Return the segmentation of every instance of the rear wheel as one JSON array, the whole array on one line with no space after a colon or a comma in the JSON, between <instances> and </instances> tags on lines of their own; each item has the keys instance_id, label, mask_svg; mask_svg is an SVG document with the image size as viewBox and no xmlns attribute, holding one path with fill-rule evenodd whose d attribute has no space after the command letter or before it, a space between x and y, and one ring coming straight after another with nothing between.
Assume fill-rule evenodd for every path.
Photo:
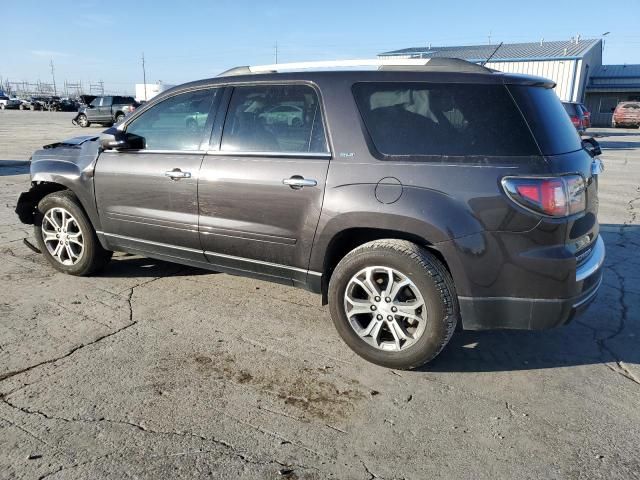
<instances>
[{"instance_id":1,"label":"rear wheel","mask_svg":"<svg viewBox=\"0 0 640 480\"><path fill-rule=\"evenodd\" d=\"M74 194L66 190L48 194L39 202L35 225L35 236L41 251L49 263L58 270L71 275L84 276L89 275L103 268L111 260L112 252L103 249L89 220Z\"/></svg>"},{"instance_id":2,"label":"rear wheel","mask_svg":"<svg viewBox=\"0 0 640 480\"><path fill-rule=\"evenodd\" d=\"M117 124L123 121L125 117L126 116L122 113L121 113L117 115L116 115L115 119L115 123Z\"/></svg>"},{"instance_id":3,"label":"rear wheel","mask_svg":"<svg viewBox=\"0 0 640 480\"><path fill-rule=\"evenodd\" d=\"M329 284L329 299L332 318L338 332L346 343L360 356L373 363L391 368L410 369L424 364L436 357L448 342L454 332L459 313L456 294L449 272L433 254L411 242L399 240L378 240L361 246L346 255L335 269Z\"/></svg>"}]
</instances>

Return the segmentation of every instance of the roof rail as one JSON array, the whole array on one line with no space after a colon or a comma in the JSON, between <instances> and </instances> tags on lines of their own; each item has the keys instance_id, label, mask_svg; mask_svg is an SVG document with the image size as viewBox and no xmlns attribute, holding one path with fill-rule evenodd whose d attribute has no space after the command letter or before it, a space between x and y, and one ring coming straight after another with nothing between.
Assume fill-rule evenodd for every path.
<instances>
[{"instance_id":1,"label":"roof rail","mask_svg":"<svg viewBox=\"0 0 640 480\"><path fill-rule=\"evenodd\" d=\"M379 68L397 66L413 67L420 66L425 66L431 59L412 59L390 58L383 59L367 59L345 60L318 61L308 62L287 63L253 66L240 66L225 71L218 75L219 77L258 73L278 73L283 71L313 69L347 68L350 67L377 67Z\"/></svg>"}]
</instances>

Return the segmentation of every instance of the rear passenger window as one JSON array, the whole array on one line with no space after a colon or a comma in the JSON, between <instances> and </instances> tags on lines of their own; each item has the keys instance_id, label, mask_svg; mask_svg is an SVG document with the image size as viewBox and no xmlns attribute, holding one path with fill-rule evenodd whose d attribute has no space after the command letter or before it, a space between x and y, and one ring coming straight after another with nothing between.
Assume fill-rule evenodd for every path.
<instances>
[{"instance_id":1,"label":"rear passenger window","mask_svg":"<svg viewBox=\"0 0 640 480\"><path fill-rule=\"evenodd\" d=\"M313 88L304 85L270 86L235 87L224 125L221 148L224 151L247 152L301 153L328 153L328 148L324 132L323 123L317 96Z\"/></svg>"},{"instance_id":2,"label":"rear passenger window","mask_svg":"<svg viewBox=\"0 0 640 480\"><path fill-rule=\"evenodd\" d=\"M525 122L505 87L501 85L457 84L444 84L403 82L399 83L357 83L353 88L356 101L366 127L377 150L384 155L397 156L456 156L471 155L494 156L526 156L540 154Z\"/></svg>"}]
</instances>

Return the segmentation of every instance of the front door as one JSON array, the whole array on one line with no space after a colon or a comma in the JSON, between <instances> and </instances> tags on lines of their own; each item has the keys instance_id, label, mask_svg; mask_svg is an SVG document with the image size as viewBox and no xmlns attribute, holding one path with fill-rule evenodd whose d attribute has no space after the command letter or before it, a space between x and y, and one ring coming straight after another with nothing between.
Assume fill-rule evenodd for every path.
<instances>
[{"instance_id":1,"label":"front door","mask_svg":"<svg viewBox=\"0 0 640 480\"><path fill-rule=\"evenodd\" d=\"M306 85L258 85L233 88L222 135L203 160L199 185L200 216L199 220L200 236L205 255L211 263L228 269L255 273L288 283L292 281L305 282L310 252L322 205L326 177L330 158L318 96L314 88Z\"/></svg>"},{"instance_id":2,"label":"front door","mask_svg":"<svg viewBox=\"0 0 640 480\"><path fill-rule=\"evenodd\" d=\"M202 145L207 144L213 119L211 113L217 90L213 89L200 89L180 93L170 97L134 118L125 127L126 137L137 140L141 148L105 151L98 158L95 175L95 190L98 209L105 237L111 246L131 251L204 261L198 233L198 177L205 149ZM193 126L192 118L196 111L198 116L212 117Z\"/></svg>"}]
</instances>

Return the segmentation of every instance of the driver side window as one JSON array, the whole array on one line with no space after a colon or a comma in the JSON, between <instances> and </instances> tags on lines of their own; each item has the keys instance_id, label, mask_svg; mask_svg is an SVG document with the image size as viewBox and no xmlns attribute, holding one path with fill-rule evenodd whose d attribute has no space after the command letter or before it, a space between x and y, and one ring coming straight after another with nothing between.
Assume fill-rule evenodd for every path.
<instances>
[{"instance_id":1,"label":"driver side window","mask_svg":"<svg viewBox=\"0 0 640 480\"><path fill-rule=\"evenodd\" d=\"M204 137L207 121L212 104L219 89L206 89L183 93L171 97L152 107L130 123L126 129L127 136L137 137L145 150L167 150L188 151L199 150Z\"/></svg>"}]
</instances>

